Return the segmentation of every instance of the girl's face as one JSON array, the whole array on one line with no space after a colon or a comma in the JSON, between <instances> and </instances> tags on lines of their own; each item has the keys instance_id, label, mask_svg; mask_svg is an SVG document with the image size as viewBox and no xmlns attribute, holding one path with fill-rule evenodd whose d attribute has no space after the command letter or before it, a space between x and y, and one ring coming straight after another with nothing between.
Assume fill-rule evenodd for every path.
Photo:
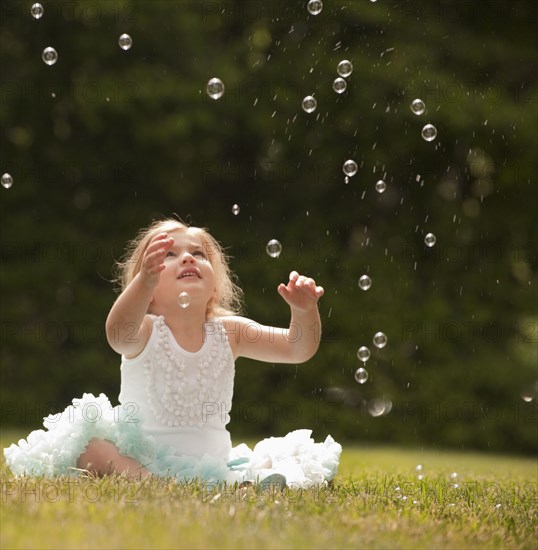
<instances>
[{"instance_id":1,"label":"girl's face","mask_svg":"<svg viewBox=\"0 0 538 550\"><path fill-rule=\"evenodd\" d=\"M177 301L181 292L188 292L191 307L199 305L206 309L208 303L215 294L215 274L209 256L211 252L194 229L176 229L168 232L169 237L173 238L174 242L164 260L165 269L161 272L159 282L154 291L153 300L150 307L153 312L160 312L170 308L170 304L179 309Z\"/></svg>"}]
</instances>

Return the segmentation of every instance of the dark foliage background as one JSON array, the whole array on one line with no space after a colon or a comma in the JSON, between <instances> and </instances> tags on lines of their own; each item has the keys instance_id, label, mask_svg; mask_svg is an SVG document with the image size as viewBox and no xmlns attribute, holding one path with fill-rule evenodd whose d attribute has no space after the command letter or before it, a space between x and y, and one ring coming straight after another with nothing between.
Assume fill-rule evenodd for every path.
<instances>
[{"instance_id":1,"label":"dark foliage background","mask_svg":"<svg viewBox=\"0 0 538 550\"><path fill-rule=\"evenodd\" d=\"M231 264L245 291L247 315L263 323L283 325L289 321L288 307L277 297L276 287L293 268L313 276L327 289L320 305L324 328L319 354L304 366L270 365L239 359L231 427L233 437L280 435L299 427L311 427L317 439L329 433L341 441L372 441L534 453L537 445L537 111L537 7L533 1L408 1L326 0L321 15L308 15L305 1L107 1L43 2L45 16L34 21L28 1L1 2L1 171L13 175L13 187L1 190L1 357L2 425L37 427L47 412L60 410L82 392L105 393L113 398L119 393L119 358L107 347L102 326L113 300L112 269L127 240L154 219L174 214L210 229L232 255ZM344 95L332 91L337 63L349 58L355 66ZM354 381L359 345L370 346L369 381L361 386ZM224 81L227 91L217 102L205 95L206 82L216 75ZM350 157L359 164L359 172L346 185L341 164ZM283 244L282 255L274 260L265 253L266 242L274 237ZM40 54L49 45L59 51L58 63L47 67ZM437 140L426 143L419 132L428 121L438 128ZM318 109L309 115L300 108L303 96L315 95ZM416 117L408 107L417 96L426 102L426 113ZM387 333L388 345L379 351L371 343L376 331ZM117 44L120 33L132 35L133 47L125 52ZM367 272L374 282L366 293L356 283ZM438 243L429 249L422 240L431 231ZM385 194L374 192L377 179L387 181Z\"/></svg>"}]
</instances>

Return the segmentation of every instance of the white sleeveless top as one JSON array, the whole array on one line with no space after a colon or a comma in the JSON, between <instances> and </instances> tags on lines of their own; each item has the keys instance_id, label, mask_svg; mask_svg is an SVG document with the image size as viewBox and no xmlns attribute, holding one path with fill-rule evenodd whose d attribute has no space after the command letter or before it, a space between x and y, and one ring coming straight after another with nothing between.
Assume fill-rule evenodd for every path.
<instances>
[{"instance_id":1,"label":"white sleeveless top","mask_svg":"<svg viewBox=\"0 0 538 550\"><path fill-rule=\"evenodd\" d=\"M160 443L171 445L178 455L202 456L208 454L227 460L231 445L230 435L226 428L232 403L235 368L233 356L224 327L218 319L209 320L204 325L204 343L198 352L189 352L180 347L162 316L149 315L153 321L152 333L144 350L135 359L128 359L122 356L120 402L123 406L135 410L134 421L142 420L142 430L152 436Z\"/></svg>"}]
</instances>

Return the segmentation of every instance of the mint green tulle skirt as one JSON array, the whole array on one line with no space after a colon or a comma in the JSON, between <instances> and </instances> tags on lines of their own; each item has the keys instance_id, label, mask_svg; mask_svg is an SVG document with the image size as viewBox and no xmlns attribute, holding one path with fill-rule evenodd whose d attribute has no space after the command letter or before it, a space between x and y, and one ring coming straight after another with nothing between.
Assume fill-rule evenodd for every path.
<instances>
[{"instance_id":1,"label":"mint green tulle skirt","mask_svg":"<svg viewBox=\"0 0 538 550\"><path fill-rule=\"evenodd\" d=\"M206 453L202 457L179 453L172 447L157 443L153 437L144 433L143 422L134 422L126 416L125 410L122 406L113 407L106 395L84 394L81 399L76 399L61 413L44 418L44 428L32 432L25 438L3 450L7 465L15 476L28 475L51 477L64 475L79 476L81 472L77 467L77 461L92 438L104 439L113 443L123 455L131 457L158 477L174 477L180 480L198 480L211 483L223 481L227 482L260 481L272 474L278 473L286 477L288 486L305 487L322 484L333 479L337 472L342 447L329 435L323 443L315 443L308 429L295 430L282 437L273 437L262 440L252 450L244 443L232 448L226 460Z\"/></svg>"}]
</instances>

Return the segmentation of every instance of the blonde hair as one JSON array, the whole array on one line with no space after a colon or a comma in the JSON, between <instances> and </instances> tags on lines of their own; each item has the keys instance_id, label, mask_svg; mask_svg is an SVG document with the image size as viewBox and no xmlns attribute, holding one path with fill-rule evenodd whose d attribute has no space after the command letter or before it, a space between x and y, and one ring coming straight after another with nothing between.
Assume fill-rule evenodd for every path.
<instances>
[{"instance_id":1,"label":"blonde hair","mask_svg":"<svg viewBox=\"0 0 538 550\"><path fill-rule=\"evenodd\" d=\"M215 297L209 301L206 316L207 318L240 314L242 309L242 290L234 281L236 277L232 272L228 264L228 258L222 246L205 228L194 227L172 218L155 221L148 227L141 230L135 238L128 243L125 254L122 260L116 263L115 267L117 274L116 280L120 285L121 291L126 288L140 271L144 253L153 237L162 232L170 232L174 230L192 231L201 240L203 249L213 269L215 276Z\"/></svg>"}]
</instances>

